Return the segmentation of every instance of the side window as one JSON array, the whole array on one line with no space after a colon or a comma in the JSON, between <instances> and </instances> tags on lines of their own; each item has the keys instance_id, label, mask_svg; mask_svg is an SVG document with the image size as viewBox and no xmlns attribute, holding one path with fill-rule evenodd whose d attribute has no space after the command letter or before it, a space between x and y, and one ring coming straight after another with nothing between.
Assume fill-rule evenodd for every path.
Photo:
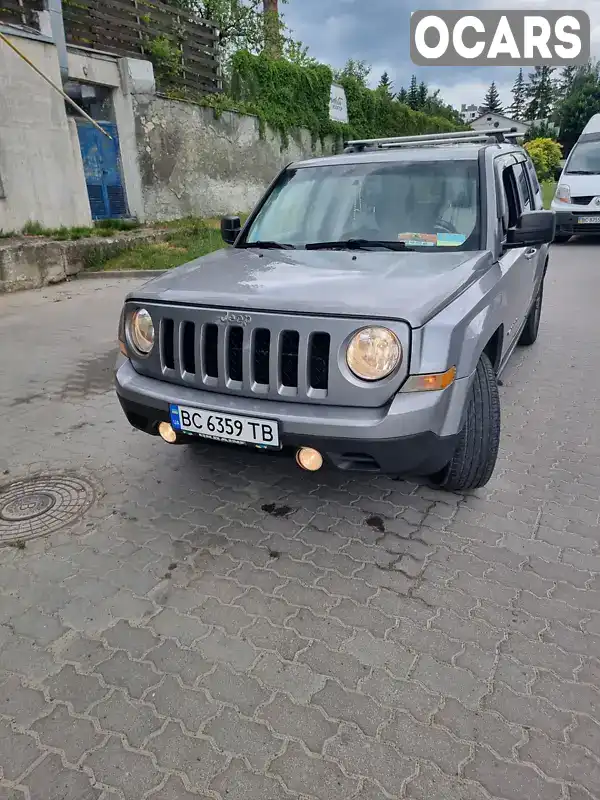
<instances>
[{"instance_id":1,"label":"side window","mask_svg":"<svg viewBox=\"0 0 600 800\"><path fill-rule=\"evenodd\" d=\"M535 168L531 159L528 157L526 161L527 170L529 174L531 186L532 186L534 194L537 196L541 194L541 189Z\"/></svg>"},{"instance_id":2,"label":"side window","mask_svg":"<svg viewBox=\"0 0 600 800\"><path fill-rule=\"evenodd\" d=\"M521 206L524 211L528 211L534 209L534 202L525 166L522 162L517 164L513 167L519 192L521 202Z\"/></svg>"}]
</instances>

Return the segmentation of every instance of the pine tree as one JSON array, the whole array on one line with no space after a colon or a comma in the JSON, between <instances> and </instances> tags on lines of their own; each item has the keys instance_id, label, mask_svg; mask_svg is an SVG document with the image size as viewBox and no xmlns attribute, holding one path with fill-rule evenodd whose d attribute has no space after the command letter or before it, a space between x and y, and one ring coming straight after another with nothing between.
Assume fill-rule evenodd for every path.
<instances>
[{"instance_id":1,"label":"pine tree","mask_svg":"<svg viewBox=\"0 0 600 800\"><path fill-rule=\"evenodd\" d=\"M524 120L526 100L526 83L523 75L523 71L521 68L514 83L512 91L513 101L509 109L510 117L518 122Z\"/></svg>"},{"instance_id":2,"label":"pine tree","mask_svg":"<svg viewBox=\"0 0 600 800\"><path fill-rule=\"evenodd\" d=\"M570 93L573 87L574 82L578 72L578 67L573 65L564 67L559 78L556 82L556 89L559 101L564 100Z\"/></svg>"},{"instance_id":3,"label":"pine tree","mask_svg":"<svg viewBox=\"0 0 600 800\"><path fill-rule=\"evenodd\" d=\"M415 110L418 108L419 98L419 88L416 75L411 76L411 81L407 96L407 102L410 107Z\"/></svg>"},{"instance_id":4,"label":"pine tree","mask_svg":"<svg viewBox=\"0 0 600 800\"><path fill-rule=\"evenodd\" d=\"M382 92L392 98L394 97L393 90L393 85L386 70L382 75L379 82L378 87Z\"/></svg>"},{"instance_id":5,"label":"pine tree","mask_svg":"<svg viewBox=\"0 0 600 800\"><path fill-rule=\"evenodd\" d=\"M428 94L429 94L427 85L423 82L420 82L418 89L418 109L422 110L426 103L428 98Z\"/></svg>"},{"instance_id":6,"label":"pine tree","mask_svg":"<svg viewBox=\"0 0 600 800\"><path fill-rule=\"evenodd\" d=\"M403 87L401 87L401 88L397 94L396 97L399 103L406 104L407 104L408 100L408 94L407 90Z\"/></svg>"},{"instance_id":7,"label":"pine tree","mask_svg":"<svg viewBox=\"0 0 600 800\"><path fill-rule=\"evenodd\" d=\"M551 114L554 101L554 83L552 78L555 68L547 66L535 67L535 72L529 74L529 82L526 92L526 96L528 103L526 110L526 116L529 121L549 118Z\"/></svg>"},{"instance_id":8,"label":"pine tree","mask_svg":"<svg viewBox=\"0 0 600 800\"><path fill-rule=\"evenodd\" d=\"M501 103L498 90L494 81L493 80L484 98L482 106L482 113L490 112L499 114L503 114L503 107Z\"/></svg>"}]
</instances>

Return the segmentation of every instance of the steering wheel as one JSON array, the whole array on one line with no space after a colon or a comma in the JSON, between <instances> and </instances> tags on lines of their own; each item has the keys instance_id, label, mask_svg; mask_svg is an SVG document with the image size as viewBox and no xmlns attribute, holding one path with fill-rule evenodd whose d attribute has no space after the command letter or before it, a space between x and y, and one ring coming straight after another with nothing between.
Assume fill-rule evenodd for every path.
<instances>
[{"instance_id":1,"label":"steering wheel","mask_svg":"<svg viewBox=\"0 0 600 800\"><path fill-rule=\"evenodd\" d=\"M449 222L443 220L439 220L435 223L434 228L443 232L454 234L458 233L455 227Z\"/></svg>"}]
</instances>

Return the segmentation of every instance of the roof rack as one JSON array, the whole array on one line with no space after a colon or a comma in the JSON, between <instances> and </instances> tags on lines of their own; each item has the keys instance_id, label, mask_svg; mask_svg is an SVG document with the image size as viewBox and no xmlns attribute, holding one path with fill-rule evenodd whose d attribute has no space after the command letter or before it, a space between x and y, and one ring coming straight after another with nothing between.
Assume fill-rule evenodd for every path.
<instances>
[{"instance_id":1,"label":"roof rack","mask_svg":"<svg viewBox=\"0 0 600 800\"><path fill-rule=\"evenodd\" d=\"M352 140L344 143L345 152L352 152L368 149L386 149L406 146L454 144L459 143L472 143L487 142L501 144L512 138L519 136L517 129L513 128L431 134L373 139Z\"/></svg>"}]
</instances>

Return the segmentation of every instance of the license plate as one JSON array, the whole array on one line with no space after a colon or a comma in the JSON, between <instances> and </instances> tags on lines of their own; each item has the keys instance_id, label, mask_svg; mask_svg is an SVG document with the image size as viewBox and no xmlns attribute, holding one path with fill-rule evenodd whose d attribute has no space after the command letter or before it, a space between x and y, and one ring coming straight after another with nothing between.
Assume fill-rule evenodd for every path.
<instances>
[{"instance_id":1,"label":"license plate","mask_svg":"<svg viewBox=\"0 0 600 800\"><path fill-rule=\"evenodd\" d=\"M596 216L586 216L578 218L578 224L600 224L600 215Z\"/></svg>"},{"instance_id":2,"label":"license plate","mask_svg":"<svg viewBox=\"0 0 600 800\"><path fill-rule=\"evenodd\" d=\"M243 445L249 445L265 448L280 448L278 423L274 421L205 410L197 408L174 405L170 405L170 412L171 424L174 429L183 433L194 434L204 438Z\"/></svg>"}]
</instances>

